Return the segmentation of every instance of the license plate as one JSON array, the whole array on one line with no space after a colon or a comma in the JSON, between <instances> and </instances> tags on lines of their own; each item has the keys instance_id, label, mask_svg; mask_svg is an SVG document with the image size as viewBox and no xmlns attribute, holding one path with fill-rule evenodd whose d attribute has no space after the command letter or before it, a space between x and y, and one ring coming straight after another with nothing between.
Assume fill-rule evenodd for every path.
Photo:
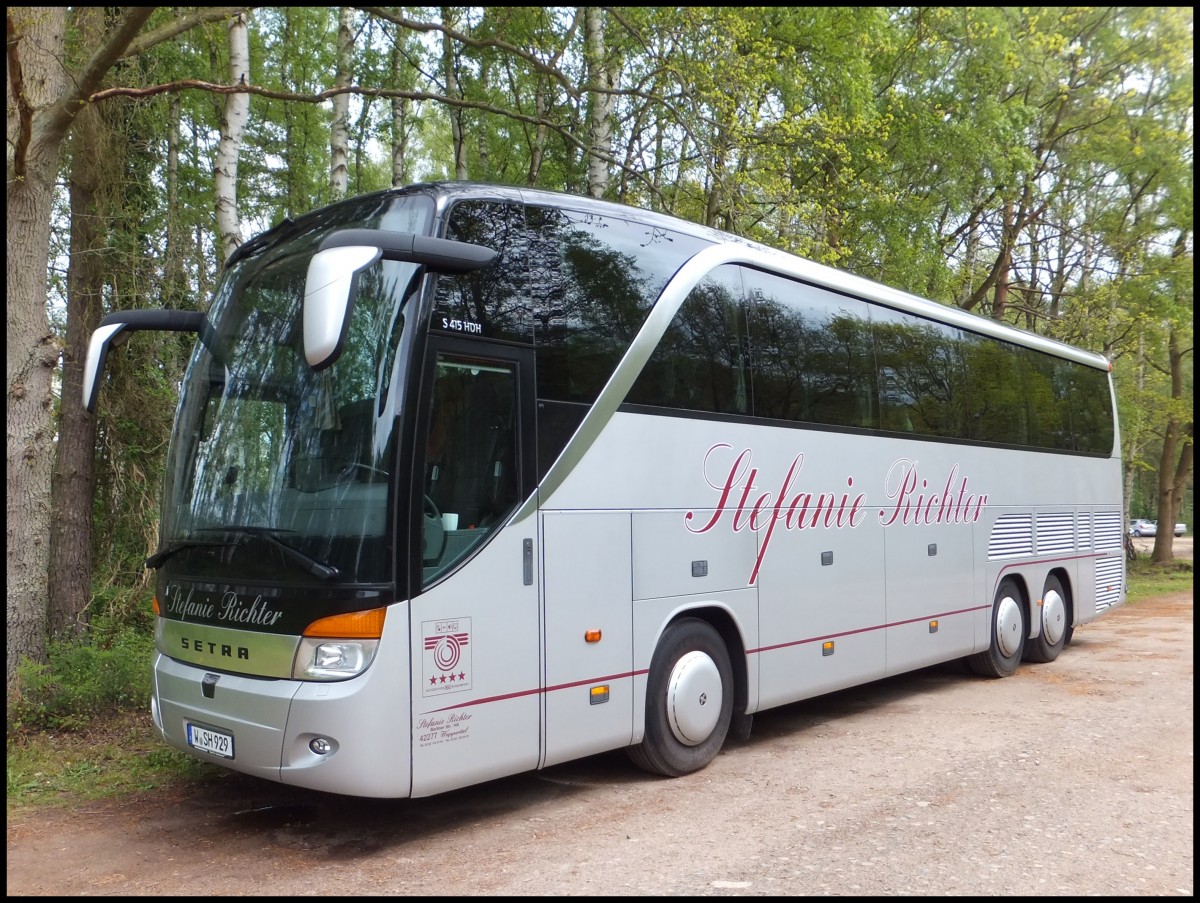
<instances>
[{"instance_id":1,"label":"license plate","mask_svg":"<svg viewBox=\"0 0 1200 903\"><path fill-rule=\"evenodd\" d=\"M232 735L188 722L187 727L187 740L190 746L217 756L230 759L234 759L234 739Z\"/></svg>"}]
</instances>

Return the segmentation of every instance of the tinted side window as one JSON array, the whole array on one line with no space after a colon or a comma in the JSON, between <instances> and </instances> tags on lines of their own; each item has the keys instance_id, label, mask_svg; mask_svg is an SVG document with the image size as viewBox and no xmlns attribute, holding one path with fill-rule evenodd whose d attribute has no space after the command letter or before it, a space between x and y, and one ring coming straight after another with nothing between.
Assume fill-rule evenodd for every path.
<instances>
[{"instance_id":1,"label":"tinted side window","mask_svg":"<svg viewBox=\"0 0 1200 903\"><path fill-rule=\"evenodd\" d=\"M462 275L443 275L438 279L430 328L435 331L468 337L479 336L528 343L532 342L532 321L529 307L527 269L528 249L522 209L519 204L496 201L459 201L450 210L446 237L491 248L498 252L498 257L486 268Z\"/></svg>"},{"instance_id":2,"label":"tinted side window","mask_svg":"<svg viewBox=\"0 0 1200 903\"><path fill-rule=\"evenodd\" d=\"M749 349L740 268L724 265L699 283L685 300L627 397L628 402L709 412L747 414L750 410Z\"/></svg>"},{"instance_id":3,"label":"tinted side window","mask_svg":"<svg viewBox=\"0 0 1200 903\"><path fill-rule=\"evenodd\" d=\"M1112 412L1107 376L1103 371L1070 361L1043 354L1033 349L1022 348L1023 370L1029 402L1030 443L1040 447L1097 454L1111 454L1114 435Z\"/></svg>"},{"instance_id":4,"label":"tinted side window","mask_svg":"<svg viewBox=\"0 0 1200 903\"><path fill-rule=\"evenodd\" d=\"M1060 415L1068 424L1072 450L1095 454L1112 454L1115 435L1113 415L1107 372L1068 361L1056 360L1057 375L1055 387Z\"/></svg>"},{"instance_id":5,"label":"tinted side window","mask_svg":"<svg viewBox=\"0 0 1200 903\"><path fill-rule=\"evenodd\" d=\"M968 370L965 398L968 417L964 438L1003 444L1028 444L1030 440L1029 406L1023 370L1025 363L1019 347L1006 342L994 340L971 333L964 333L965 360Z\"/></svg>"},{"instance_id":6,"label":"tinted side window","mask_svg":"<svg viewBox=\"0 0 1200 903\"><path fill-rule=\"evenodd\" d=\"M526 211L529 234L530 285L537 349L537 397L552 401L593 402L631 343L662 288L682 263L706 244L703 240L641 223L565 209L529 206Z\"/></svg>"},{"instance_id":7,"label":"tinted side window","mask_svg":"<svg viewBox=\"0 0 1200 903\"><path fill-rule=\"evenodd\" d=\"M748 269L744 271L745 286L751 303L749 325L754 377L753 390L755 416L843 426L866 427L876 426L876 377L866 303L778 276Z\"/></svg>"},{"instance_id":8,"label":"tinted side window","mask_svg":"<svg viewBox=\"0 0 1200 903\"><path fill-rule=\"evenodd\" d=\"M1028 437L1030 444L1039 447L1058 449L1070 449L1073 445L1069 404L1064 408L1063 386L1059 385L1060 377L1067 375L1056 367L1055 359L1028 348L1020 347L1018 351L1026 398L1026 408L1025 415L1029 424Z\"/></svg>"},{"instance_id":9,"label":"tinted side window","mask_svg":"<svg viewBox=\"0 0 1200 903\"><path fill-rule=\"evenodd\" d=\"M876 306L871 309L872 327L880 376L880 405L881 427L886 430L930 436L957 438L967 435L970 388L968 376L967 344L962 329Z\"/></svg>"}]
</instances>

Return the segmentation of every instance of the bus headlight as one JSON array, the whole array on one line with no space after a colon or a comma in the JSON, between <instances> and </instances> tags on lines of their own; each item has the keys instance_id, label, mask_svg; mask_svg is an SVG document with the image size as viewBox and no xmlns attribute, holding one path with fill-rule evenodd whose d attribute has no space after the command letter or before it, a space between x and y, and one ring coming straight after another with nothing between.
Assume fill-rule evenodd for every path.
<instances>
[{"instance_id":1,"label":"bus headlight","mask_svg":"<svg viewBox=\"0 0 1200 903\"><path fill-rule=\"evenodd\" d=\"M323 618L313 622L304 630L294 662L293 679L328 681L348 679L361 673L369 667L376 653L386 617L386 609L380 608L366 611L354 612Z\"/></svg>"},{"instance_id":2,"label":"bus headlight","mask_svg":"<svg viewBox=\"0 0 1200 903\"><path fill-rule=\"evenodd\" d=\"M363 672L371 664L378 646L378 640L363 639L341 640L310 638L305 637L300 643L293 671L293 678L303 680L344 680Z\"/></svg>"}]
</instances>

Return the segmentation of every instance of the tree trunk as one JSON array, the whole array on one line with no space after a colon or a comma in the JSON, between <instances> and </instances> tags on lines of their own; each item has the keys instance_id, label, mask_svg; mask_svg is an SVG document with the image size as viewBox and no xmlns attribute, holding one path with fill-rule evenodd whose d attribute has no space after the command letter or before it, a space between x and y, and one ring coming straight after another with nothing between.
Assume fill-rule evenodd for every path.
<instances>
[{"instance_id":1,"label":"tree trunk","mask_svg":"<svg viewBox=\"0 0 1200 903\"><path fill-rule=\"evenodd\" d=\"M588 130L587 167L587 189L589 196L603 198L609 183L608 159L612 149L612 116L614 108L614 95L610 93L614 85L615 77L611 67L605 64L604 27L604 13L602 9L589 7L584 10L586 77L588 85L594 88L589 92L587 112Z\"/></svg>"},{"instance_id":2,"label":"tree trunk","mask_svg":"<svg viewBox=\"0 0 1200 903\"><path fill-rule=\"evenodd\" d=\"M348 191L348 133L350 96L348 92L333 96L332 102L331 146L331 197L334 201L344 199ZM343 7L340 12L336 51L336 68L335 87L344 88L351 85L353 42L353 8Z\"/></svg>"},{"instance_id":3,"label":"tree trunk","mask_svg":"<svg viewBox=\"0 0 1200 903\"><path fill-rule=\"evenodd\" d=\"M48 544L54 425L52 379L59 352L46 312L46 283L54 186L63 134L46 134L45 123L53 104L63 96L68 84L63 64L66 9L9 8L7 220L7 422L6 473L7 495L7 684L10 688L21 656L42 662L45 654Z\"/></svg>"},{"instance_id":4,"label":"tree trunk","mask_svg":"<svg viewBox=\"0 0 1200 903\"><path fill-rule=\"evenodd\" d=\"M7 646L6 679L10 689L21 656L44 660L48 593L48 552L51 517L50 486L53 457L53 374L59 351L45 312L50 229L61 147L76 116L154 9L129 7L82 70L68 74L64 68L66 8L9 8L8 14L7 290L8 401L7 412Z\"/></svg>"},{"instance_id":5,"label":"tree trunk","mask_svg":"<svg viewBox=\"0 0 1200 903\"><path fill-rule=\"evenodd\" d=\"M392 114L391 130L392 187L401 187L409 183L409 171L407 157L410 101L406 98L394 97L391 102ZM397 26L397 32L392 51L392 70L396 88L407 85L405 69L407 64L401 51L401 30Z\"/></svg>"},{"instance_id":6,"label":"tree trunk","mask_svg":"<svg viewBox=\"0 0 1200 903\"><path fill-rule=\"evenodd\" d=\"M48 632L50 637L79 634L86 625L91 594L96 418L84 409L81 396L83 371L90 336L100 321L104 281L105 221L99 196L113 154L107 148L109 137L99 109L90 105L77 116L72 133L73 150L69 183L71 236L67 283L67 315L56 454L51 496L52 518L49 549L48 592ZM80 7L80 19L98 19L102 8ZM100 21L91 25L99 36Z\"/></svg>"},{"instance_id":7,"label":"tree trunk","mask_svg":"<svg viewBox=\"0 0 1200 903\"><path fill-rule=\"evenodd\" d=\"M1174 529L1191 472L1194 452L1194 423L1190 418L1185 421L1178 413L1184 409L1185 357L1191 353L1190 349L1182 350L1177 330L1172 326L1168 338L1168 351L1173 403L1166 428L1158 469L1158 528L1151 557L1153 563L1165 563L1173 560Z\"/></svg>"},{"instance_id":8,"label":"tree trunk","mask_svg":"<svg viewBox=\"0 0 1200 903\"><path fill-rule=\"evenodd\" d=\"M469 176L466 153L466 142L462 108L453 105L448 112L450 118L454 161L454 179L459 180L467 180ZM443 70L447 97L459 98L461 94L457 72L458 63L451 38L444 34L442 52ZM448 27L454 27L458 22L453 10L457 8L441 7L442 22Z\"/></svg>"},{"instance_id":9,"label":"tree trunk","mask_svg":"<svg viewBox=\"0 0 1200 903\"><path fill-rule=\"evenodd\" d=\"M214 169L214 184L219 253L222 263L242 242L237 203L237 172L242 139L249 113L249 94L233 93L226 96L221 126L221 137ZM241 13L231 19L229 24L230 84L250 84L247 14Z\"/></svg>"},{"instance_id":10,"label":"tree trunk","mask_svg":"<svg viewBox=\"0 0 1200 903\"><path fill-rule=\"evenodd\" d=\"M167 149L166 191L168 207L166 213L166 252L164 264L164 305L175 310L188 298L189 291L187 283L187 262L189 255L189 232L183 224L183 211L181 206L179 169L181 140L180 127L182 112L179 96L174 94L169 102Z\"/></svg>"}]
</instances>

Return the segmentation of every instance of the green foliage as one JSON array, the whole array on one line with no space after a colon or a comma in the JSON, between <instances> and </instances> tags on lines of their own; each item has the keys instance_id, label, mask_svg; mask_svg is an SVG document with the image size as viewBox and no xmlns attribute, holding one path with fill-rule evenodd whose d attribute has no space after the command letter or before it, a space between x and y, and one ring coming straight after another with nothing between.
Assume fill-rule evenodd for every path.
<instances>
[{"instance_id":1,"label":"green foliage","mask_svg":"<svg viewBox=\"0 0 1200 903\"><path fill-rule=\"evenodd\" d=\"M164 745L151 731L149 712L142 709L126 711L96 719L80 729L66 732L25 732L7 737L6 785L9 814L28 807L71 806L83 801L144 792L198 778L219 779L222 775L217 768Z\"/></svg>"},{"instance_id":2,"label":"green foliage","mask_svg":"<svg viewBox=\"0 0 1200 903\"><path fill-rule=\"evenodd\" d=\"M31 730L80 729L98 718L110 717L119 711L135 707L147 708L149 702L153 640L146 631L125 627L108 631L102 626L94 626L89 633L79 639L53 640L48 645L48 663L42 664L25 660L18 670L17 680L8 695L8 735Z\"/></svg>"}]
</instances>

